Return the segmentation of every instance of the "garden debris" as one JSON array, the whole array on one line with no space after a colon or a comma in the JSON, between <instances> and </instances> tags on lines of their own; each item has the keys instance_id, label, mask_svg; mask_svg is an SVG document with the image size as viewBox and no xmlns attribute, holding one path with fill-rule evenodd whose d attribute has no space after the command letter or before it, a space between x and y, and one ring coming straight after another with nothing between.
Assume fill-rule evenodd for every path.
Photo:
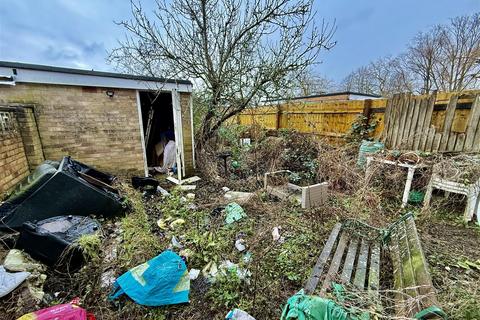
<instances>
[{"instance_id":1,"label":"garden debris","mask_svg":"<svg viewBox=\"0 0 480 320\"><path fill-rule=\"evenodd\" d=\"M240 252L243 252L246 248L245 244L245 240L243 239L237 239L235 243L235 245L236 249Z\"/></svg>"},{"instance_id":2,"label":"garden debris","mask_svg":"<svg viewBox=\"0 0 480 320\"><path fill-rule=\"evenodd\" d=\"M159 186L157 188L157 192L158 192L163 196L170 196L170 193L166 190L163 188Z\"/></svg>"},{"instance_id":3,"label":"garden debris","mask_svg":"<svg viewBox=\"0 0 480 320\"><path fill-rule=\"evenodd\" d=\"M61 162L47 161L38 166L32 173L19 183L13 193L0 207L0 217L2 221L0 228L12 229L18 229L22 227L23 223L41 220L68 213L74 215L86 216L100 213L109 216L119 213L124 210L123 200L116 189L111 186L115 177L94 169L69 157L64 157Z\"/></svg>"},{"instance_id":4,"label":"garden debris","mask_svg":"<svg viewBox=\"0 0 480 320\"><path fill-rule=\"evenodd\" d=\"M28 290L30 294L35 300L40 301L42 300L44 295L43 286L47 278L46 274L43 273L46 271L46 266L36 262L31 259L29 255L17 249L10 250L5 258L3 265L6 270L13 272L28 272L31 274L27 279L27 284Z\"/></svg>"},{"instance_id":5,"label":"garden debris","mask_svg":"<svg viewBox=\"0 0 480 320\"><path fill-rule=\"evenodd\" d=\"M196 189L196 185L181 185L177 186L177 188L183 191L187 191L194 190Z\"/></svg>"},{"instance_id":6,"label":"garden debris","mask_svg":"<svg viewBox=\"0 0 480 320\"><path fill-rule=\"evenodd\" d=\"M144 191L152 191L152 190L156 191L156 190L159 186L159 181L153 178L149 177L132 177L131 180L132 185L134 189L139 189L139 188Z\"/></svg>"},{"instance_id":7,"label":"garden debris","mask_svg":"<svg viewBox=\"0 0 480 320\"><path fill-rule=\"evenodd\" d=\"M281 226L277 226L279 227L274 227L272 231L272 236L274 241L277 242L282 243L286 240L285 239L284 237L280 235Z\"/></svg>"},{"instance_id":8,"label":"garden debris","mask_svg":"<svg viewBox=\"0 0 480 320\"><path fill-rule=\"evenodd\" d=\"M6 271L4 267L0 264L0 298L10 293L11 292L30 276L30 272L22 272L10 273Z\"/></svg>"},{"instance_id":9,"label":"garden debris","mask_svg":"<svg viewBox=\"0 0 480 320\"><path fill-rule=\"evenodd\" d=\"M225 222L228 224L232 224L232 223L240 220L245 217L246 217L246 214L242 207L238 204L234 202L230 202L225 208L225 211L226 215Z\"/></svg>"},{"instance_id":10,"label":"garden debris","mask_svg":"<svg viewBox=\"0 0 480 320\"><path fill-rule=\"evenodd\" d=\"M196 280L198 277L201 271L202 270L196 269L191 269L189 272L189 279L192 280Z\"/></svg>"},{"instance_id":11,"label":"garden debris","mask_svg":"<svg viewBox=\"0 0 480 320\"><path fill-rule=\"evenodd\" d=\"M255 320L255 318L254 318L246 312L240 309L232 309L227 315L225 319L228 320Z\"/></svg>"},{"instance_id":12,"label":"garden debris","mask_svg":"<svg viewBox=\"0 0 480 320\"><path fill-rule=\"evenodd\" d=\"M171 177L167 177L166 179L171 182L178 185L187 184L189 184L197 182L201 180L201 178L197 176L194 176L183 180L179 180L175 178L170 176Z\"/></svg>"},{"instance_id":13,"label":"garden debris","mask_svg":"<svg viewBox=\"0 0 480 320\"><path fill-rule=\"evenodd\" d=\"M183 249L183 245L179 242L175 236L172 236L171 243L171 245L175 248Z\"/></svg>"},{"instance_id":14,"label":"garden debris","mask_svg":"<svg viewBox=\"0 0 480 320\"><path fill-rule=\"evenodd\" d=\"M230 201L234 201L242 204L247 202L251 200L254 195L254 193L248 192L231 191L227 191L224 196L224 198Z\"/></svg>"},{"instance_id":15,"label":"garden debris","mask_svg":"<svg viewBox=\"0 0 480 320\"><path fill-rule=\"evenodd\" d=\"M117 298L124 294L128 295L132 299L137 303L141 305L152 306L157 306L184 303L189 301L190 280L186 265L180 256L171 251L167 250L150 260L142 264L135 267L122 275L115 281L113 291L109 298L112 300Z\"/></svg>"},{"instance_id":16,"label":"garden debris","mask_svg":"<svg viewBox=\"0 0 480 320\"><path fill-rule=\"evenodd\" d=\"M349 319L353 320L358 319L369 319L369 314L363 314L359 317L354 316L341 306L335 303L334 301L316 296L305 295L302 289L288 300L282 312L281 320L292 320L296 319L301 320L345 320Z\"/></svg>"},{"instance_id":17,"label":"garden debris","mask_svg":"<svg viewBox=\"0 0 480 320\"><path fill-rule=\"evenodd\" d=\"M106 289L111 287L114 283L116 279L115 275L115 271L112 269L110 269L102 273L100 280L102 289L103 288Z\"/></svg>"},{"instance_id":18,"label":"garden debris","mask_svg":"<svg viewBox=\"0 0 480 320\"><path fill-rule=\"evenodd\" d=\"M48 265L52 266L60 262L67 263L69 267L74 268L79 267L85 260L85 253L80 242L83 237L98 235L100 231L101 227L100 223L92 218L81 216L57 216L40 221L36 223L28 222L24 224L18 242L18 247L23 249L34 258Z\"/></svg>"},{"instance_id":19,"label":"garden debris","mask_svg":"<svg viewBox=\"0 0 480 320\"><path fill-rule=\"evenodd\" d=\"M376 153L380 151L385 147L383 143L379 142L363 140L360 146L358 156L357 165L362 168L365 166L367 159L368 156L371 156Z\"/></svg>"},{"instance_id":20,"label":"garden debris","mask_svg":"<svg viewBox=\"0 0 480 320\"><path fill-rule=\"evenodd\" d=\"M78 320L96 320L95 316L79 306L79 299L77 298L68 303L53 306L30 313L24 315L16 320L55 320L59 319Z\"/></svg>"}]
</instances>

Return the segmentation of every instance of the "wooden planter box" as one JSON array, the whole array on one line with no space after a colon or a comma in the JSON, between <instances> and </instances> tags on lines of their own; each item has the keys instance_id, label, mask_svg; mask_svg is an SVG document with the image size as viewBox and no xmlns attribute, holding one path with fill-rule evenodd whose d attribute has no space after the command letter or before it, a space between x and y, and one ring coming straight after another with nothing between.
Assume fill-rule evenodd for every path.
<instances>
[{"instance_id":1,"label":"wooden planter box","mask_svg":"<svg viewBox=\"0 0 480 320\"><path fill-rule=\"evenodd\" d=\"M283 200L290 200L300 203L302 208L311 208L323 204L327 196L328 182L325 182L307 186L299 186L289 182L279 185L274 185L270 184L269 178L280 173L292 173L288 170L278 170L280 171L269 172L265 173L264 180L264 187L267 192Z\"/></svg>"}]
</instances>

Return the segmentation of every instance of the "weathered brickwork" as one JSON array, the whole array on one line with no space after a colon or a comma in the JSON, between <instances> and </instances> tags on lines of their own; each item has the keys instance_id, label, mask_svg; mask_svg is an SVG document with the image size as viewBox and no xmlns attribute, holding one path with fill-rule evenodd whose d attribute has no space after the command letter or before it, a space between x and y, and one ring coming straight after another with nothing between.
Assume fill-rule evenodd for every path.
<instances>
[{"instance_id":1,"label":"weathered brickwork","mask_svg":"<svg viewBox=\"0 0 480 320\"><path fill-rule=\"evenodd\" d=\"M30 171L34 170L35 168L45 160L43 154L43 149L39 133L37 126L33 107L18 107L16 112L17 120L21 135L25 152L28 162Z\"/></svg>"},{"instance_id":2,"label":"weathered brickwork","mask_svg":"<svg viewBox=\"0 0 480 320\"><path fill-rule=\"evenodd\" d=\"M74 158L103 170L115 173L127 171L138 173L142 173L144 168L135 90L121 89L114 89L114 97L110 98L106 94L106 89L101 88L36 84L18 84L13 87L0 87L0 105L9 105L13 104L33 106L39 134L38 140L33 136L32 141L26 140L26 149L33 166L41 161L44 155L45 159L59 160L65 155L69 155ZM36 147L36 142L43 147L43 155ZM30 118L27 113L25 119Z\"/></svg>"},{"instance_id":3,"label":"weathered brickwork","mask_svg":"<svg viewBox=\"0 0 480 320\"><path fill-rule=\"evenodd\" d=\"M3 198L4 193L8 191L20 181L29 174L29 169L23 146L22 138L18 130L3 132L0 129L0 198Z\"/></svg>"}]
</instances>

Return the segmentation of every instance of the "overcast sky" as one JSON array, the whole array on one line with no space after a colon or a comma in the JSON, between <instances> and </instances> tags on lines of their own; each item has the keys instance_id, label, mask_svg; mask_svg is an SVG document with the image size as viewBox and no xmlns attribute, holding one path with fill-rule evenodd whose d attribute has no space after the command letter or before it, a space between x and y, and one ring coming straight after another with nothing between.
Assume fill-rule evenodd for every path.
<instances>
[{"instance_id":1,"label":"overcast sky","mask_svg":"<svg viewBox=\"0 0 480 320\"><path fill-rule=\"evenodd\" d=\"M108 51L116 45L116 40L122 38L124 30L113 22L130 17L130 6L128 0L0 0L0 60L14 61L109 71L114 71L105 61ZM335 38L338 42L335 48L322 56L323 63L316 68L319 72L332 79L339 81L352 70L382 56L399 54L418 31L425 30L435 24L448 22L451 17L480 11L480 0L317 0L315 6L319 16L329 20L336 19L338 29ZM154 0L143 0L144 6L148 8Z\"/></svg>"}]
</instances>

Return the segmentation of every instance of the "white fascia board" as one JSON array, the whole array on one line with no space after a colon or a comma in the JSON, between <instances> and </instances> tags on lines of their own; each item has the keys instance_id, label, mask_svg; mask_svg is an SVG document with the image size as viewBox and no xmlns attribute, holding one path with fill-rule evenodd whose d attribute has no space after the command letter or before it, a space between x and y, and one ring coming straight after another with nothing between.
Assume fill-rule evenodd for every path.
<instances>
[{"instance_id":1,"label":"white fascia board","mask_svg":"<svg viewBox=\"0 0 480 320\"><path fill-rule=\"evenodd\" d=\"M382 98L369 96L364 95L350 94L349 96L349 100L365 100L369 99L373 100L380 99Z\"/></svg>"},{"instance_id":2,"label":"white fascia board","mask_svg":"<svg viewBox=\"0 0 480 320\"><path fill-rule=\"evenodd\" d=\"M27 83L50 84L61 85L84 86L111 88L133 89L151 91L170 91L174 89L180 92L192 92L192 85L187 84L163 82L151 81L143 81L132 79L119 78L91 75L74 74L59 72L37 70L25 69L17 69L17 75L13 75L12 68L0 67L0 75L13 76L16 83Z\"/></svg>"}]
</instances>

